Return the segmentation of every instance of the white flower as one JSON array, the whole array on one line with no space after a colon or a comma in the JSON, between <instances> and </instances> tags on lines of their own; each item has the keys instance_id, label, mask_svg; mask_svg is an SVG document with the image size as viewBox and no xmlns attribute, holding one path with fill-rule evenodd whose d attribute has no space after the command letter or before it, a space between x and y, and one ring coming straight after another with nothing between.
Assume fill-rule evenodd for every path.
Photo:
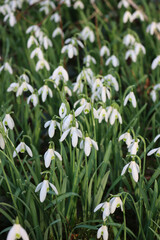
<instances>
[{"instance_id":1,"label":"white flower","mask_svg":"<svg viewBox=\"0 0 160 240\"><path fill-rule=\"evenodd\" d=\"M149 151L147 155L148 156L153 155L151 154L156 153L156 156L159 157L160 157L160 147L158 148L156 148Z\"/></svg>"},{"instance_id":2,"label":"white flower","mask_svg":"<svg viewBox=\"0 0 160 240\"><path fill-rule=\"evenodd\" d=\"M153 70L159 65L160 65L160 55L158 55L153 61L151 67Z\"/></svg>"},{"instance_id":3,"label":"white flower","mask_svg":"<svg viewBox=\"0 0 160 240\"><path fill-rule=\"evenodd\" d=\"M138 173L140 172L139 167L139 166L135 161L131 161L131 162L125 165L121 173L121 176L124 175L128 167L128 172L133 174L132 175L132 176L135 182L138 182Z\"/></svg>"},{"instance_id":4,"label":"white flower","mask_svg":"<svg viewBox=\"0 0 160 240\"><path fill-rule=\"evenodd\" d=\"M17 153L21 152L19 153L24 153L26 150L30 157L34 156L33 155L31 150L24 142L20 142L20 144L16 147L16 151L13 152L13 159L17 154Z\"/></svg>"},{"instance_id":5,"label":"white flower","mask_svg":"<svg viewBox=\"0 0 160 240\"><path fill-rule=\"evenodd\" d=\"M87 102L85 98L83 98L79 100L74 103L74 107L76 107L78 103L80 103L80 107L76 109L75 114L76 117L81 114L82 110L85 114L88 114L90 112L91 108L91 104L88 102Z\"/></svg>"},{"instance_id":6,"label":"white flower","mask_svg":"<svg viewBox=\"0 0 160 240\"><path fill-rule=\"evenodd\" d=\"M55 186L47 180L43 180L43 182L39 183L36 188L35 191L36 192L38 192L40 189L40 202L44 202L44 201L46 198L47 193L49 190L49 184L53 190L57 196L58 194L58 192Z\"/></svg>"},{"instance_id":7,"label":"white flower","mask_svg":"<svg viewBox=\"0 0 160 240\"><path fill-rule=\"evenodd\" d=\"M12 92L10 91L16 92L17 92L17 91L19 87L19 83L11 83L7 90L7 92Z\"/></svg>"},{"instance_id":8,"label":"white flower","mask_svg":"<svg viewBox=\"0 0 160 240\"><path fill-rule=\"evenodd\" d=\"M91 63L96 64L96 62L95 57L94 59L91 55L87 55L83 60L83 63L86 64L86 67L89 67Z\"/></svg>"},{"instance_id":9,"label":"white flower","mask_svg":"<svg viewBox=\"0 0 160 240\"><path fill-rule=\"evenodd\" d=\"M27 233L23 227L19 224L14 224L11 228L7 236L7 239L5 240L14 240L22 238L24 240L29 240L28 234Z\"/></svg>"},{"instance_id":10,"label":"white flower","mask_svg":"<svg viewBox=\"0 0 160 240\"><path fill-rule=\"evenodd\" d=\"M30 84L25 81L23 82L22 83L18 88L16 93L16 97L21 96L24 90L24 92L25 92L29 90L32 94L33 92L33 88Z\"/></svg>"},{"instance_id":11,"label":"white flower","mask_svg":"<svg viewBox=\"0 0 160 240\"><path fill-rule=\"evenodd\" d=\"M3 120L3 124L7 126L8 126L12 131L15 125L13 120L11 116L9 115L11 114L6 114Z\"/></svg>"},{"instance_id":12,"label":"white flower","mask_svg":"<svg viewBox=\"0 0 160 240\"><path fill-rule=\"evenodd\" d=\"M38 42L36 38L32 35L31 35L28 40L27 44L27 48L30 48L34 43L37 47L38 46Z\"/></svg>"},{"instance_id":13,"label":"white flower","mask_svg":"<svg viewBox=\"0 0 160 240\"><path fill-rule=\"evenodd\" d=\"M60 18L61 19L59 14L57 12L53 14L50 19L55 21L56 23L60 22Z\"/></svg>"},{"instance_id":14,"label":"white flower","mask_svg":"<svg viewBox=\"0 0 160 240\"><path fill-rule=\"evenodd\" d=\"M47 121L44 126L45 128L49 127L48 132L49 137L52 138L54 136L56 127L58 126L59 130L60 128L60 124L55 120L49 120L51 121Z\"/></svg>"},{"instance_id":15,"label":"white flower","mask_svg":"<svg viewBox=\"0 0 160 240\"><path fill-rule=\"evenodd\" d=\"M37 72L45 67L48 72L50 69L49 63L43 58L39 60L36 65L36 70Z\"/></svg>"},{"instance_id":16,"label":"white flower","mask_svg":"<svg viewBox=\"0 0 160 240\"><path fill-rule=\"evenodd\" d=\"M7 134L7 130L5 126L6 125L3 125L0 121L0 145L1 149L3 149L4 151L5 146L5 142L4 135Z\"/></svg>"},{"instance_id":17,"label":"white flower","mask_svg":"<svg viewBox=\"0 0 160 240\"><path fill-rule=\"evenodd\" d=\"M52 99L53 95L52 90L46 85L42 86L38 91L39 96L41 93L42 95L42 100L44 103L46 99L48 94L49 94L49 95Z\"/></svg>"},{"instance_id":18,"label":"white flower","mask_svg":"<svg viewBox=\"0 0 160 240\"><path fill-rule=\"evenodd\" d=\"M129 147L132 141L132 137L129 132L126 132L120 136L118 140L119 141L123 140L125 143L126 141L127 147Z\"/></svg>"},{"instance_id":19,"label":"white flower","mask_svg":"<svg viewBox=\"0 0 160 240\"><path fill-rule=\"evenodd\" d=\"M62 119L63 118L65 117L67 113L67 109L65 103L62 103L59 109L59 115Z\"/></svg>"},{"instance_id":20,"label":"white flower","mask_svg":"<svg viewBox=\"0 0 160 240\"><path fill-rule=\"evenodd\" d=\"M79 0L75 2L73 6L74 9L81 8L79 9L84 9L84 3L83 5L82 1Z\"/></svg>"},{"instance_id":21,"label":"white flower","mask_svg":"<svg viewBox=\"0 0 160 240\"><path fill-rule=\"evenodd\" d=\"M59 27L58 27L53 31L52 36L52 38L54 38L58 35L59 35L63 36L61 37L64 38L64 34L61 28Z\"/></svg>"},{"instance_id":22,"label":"white flower","mask_svg":"<svg viewBox=\"0 0 160 240\"><path fill-rule=\"evenodd\" d=\"M155 142L160 138L160 134L159 134L154 138L154 142Z\"/></svg>"},{"instance_id":23,"label":"white flower","mask_svg":"<svg viewBox=\"0 0 160 240\"><path fill-rule=\"evenodd\" d=\"M98 205L97 206L94 210L94 212L95 212L101 208L103 209L101 209L103 212L103 222L106 218L107 217L110 215L110 202L105 201L107 202L101 203Z\"/></svg>"},{"instance_id":24,"label":"white flower","mask_svg":"<svg viewBox=\"0 0 160 240\"><path fill-rule=\"evenodd\" d=\"M112 215L115 211L117 209L115 208L121 207L121 211L123 211L123 205L121 200L120 197L113 197L110 201L110 211Z\"/></svg>"},{"instance_id":25,"label":"white flower","mask_svg":"<svg viewBox=\"0 0 160 240\"><path fill-rule=\"evenodd\" d=\"M106 56L110 56L110 51L108 47L106 46L102 46L100 50L100 56L102 57L106 54L108 55Z\"/></svg>"},{"instance_id":26,"label":"white flower","mask_svg":"<svg viewBox=\"0 0 160 240\"><path fill-rule=\"evenodd\" d=\"M128 21L131 22L132 22L132 14L128 11L126 11L123 16L123 23L127 23Z\"/></svg>"},{"instance_id":27,"label":"white flower","mask_svg":"<svg viewBox=\"0 0 160 240\"><path fill-rule=\"evenodd\" d=\"M104 118L107 123L109 118L109 117L113 109L110 105L109 107L108 107L105 109L101 107L98 109L99 119L99 123L101 123Z\"/></svg>"},{"instance_id":28,"label":"white flower","mask_svg":"<svg viewBox=\"0 0 160 240\"><path fill-rule=\"evenodd\" d=\"M144 21L144 17L143 13L139 10L136 10L132 15L132 22L136 19L141 19L139 20Z\"/></svg>"},{"instance_id":29,"label":"white flower","mask_svg":"<svg viewBox=\"0 0 160 240\"><path fill-rule=\"evenodd\" d=\"M82 132L76 127L72 127L70 128L65 131L64 132L61 137L60 140L60 142L64 141L64 140L67 136L69 133L70 131L70 135L72 139L72 146L75 147L77 146L78 142L78 137L81 138L82 138Z\"/></svg>"},{"instance_id":30,"label":"white flower","mask_svg":"<svg viewBox=\"0 0 160 240\"><path fill-rule=\"evenodd\" d=\"M15 17L13 12L10 11L4 18L4 22L6 22L9 18L9 23L12 28L17 22L16 17Z\"/></svg>"},{"instance_id":31,"label":"white flower","mask_svg":"<svg viewBox=\"0 0 160 240\"><path fill-rule=\"evenodd\" d=\"M150 95L152 99L153 102L155 102L157 98L156 93L157 92L153 89L150 93Z\"/></svg>"},{"instance_id":32,"label":"white flower","mask_svg":"<svg viewBox=\"0 0 160 240\"><path fill-rule=\"evenodd\" d=\"M86 27L81 31L80 35L81 37L84 41L88 39L91 41L89 42L94 42L95 40L95 36L93 31L87 26L88 27Z\"/></svg>"},{"instance_id":33,"label":"white flower","mask_svg":"<svg viewBox=\"0 0 160 240\"><path fill-rule=\"evenodd\" d=\"M36 106L38 103L38 98L37 94L33 93L33 94L29 96L27 100L27 104L30 104L28 103L32 102L34 107L36 107Z\"/></svg>"},{"instance_id":34,"label":"white flower","mask_svg":"<svg viewBox=\"0 0 160 240\"><path fill-rule=\"evenodd\" d=\"M127 0L121 0L118 4L118 8L121 8L123 6L126 8L130 7L129 6L129 4Z\"/></svg>"},{"instance_id":35,"label":"white flower","mask_svg":"<svg viewBox=\"0 0 160 240\"><path fill-rule=\"evenodd\" d=\"M85 148L84 149L85 155L88 157L89 156L91 152L91 147L93 146L98 152L98 147L97 142L96 142L92 139L89 137L85 137L85 139L81 141L80 146L81 149Z\"/></svg>"},{"instance_id":36,"label":"white flower","mask_svg":"<svg viewBox=\"0 0 160 240\"><path fill-rule=\"evenodd\" d=\"M140 43L137 43L136 41L135 46L135 53L138 55L140 51L144 54L146 54L146 51L144 46Z\"/></svg>"},{"instance_id":37,"label":"white flower","mask_svg":"<svg viewBox=\"0 0 160 240\"><path fill-rule=\"evenodd\" d=\"M132 139L132 141L130 145L128 146L128 150L131 155L136 155L137 152L139 148L138 143L141 141L139 139L135 140L136 139Z\"/></svg>"},{"instance_id":38,"label":"white flower","mask_svg":"<svg viewBox=\"0 0 160 240\"><path fill-rule=\"evenodd\" d=\"M124 102L124 106L126 106L127 102L130 101L135 109L137 105L135 96L133 92L130 92L125 98Z\"/></svg>"},{"instance_id":39,"label":"white flower","mask_svg":"<svg viewBox=\"0 0 160 240\"><path fill-rule=\"evenodd\" d=\"M69 78L67 71L61 66L57 67L59 68L56 68L52 74L51 78L54 80L60 77L60 78L64 80L64 82L67 82Z\"/></svg>"},{"instance_id":40,"label":"white flower","mask_svg":"<svg viewBox=\"0 0 160 240\"><path fill-rule=\"evenodd\" d=\"M31 53L30 57L31 59L35 57L36 55L39 59L43 59L44 58L42 50L38 47L34 49Z\"/></svg>"},{"instance_id":41,"label":"white flower","mask_svg":"<svg viewBox=\"0 0 160 240\"><path fill-rule=\"evenodd\" d=\"M61 51L61 53L63 53L67 52L68 54L68 56L70 59L73 58L73 57L78 55L78 53L76 48L73 44L69 44L64 46L63 47Z\"/></svg>"},{"instance_id":42,"label":"white flower","mask_svg":"<svg viewBox=\"0 0 160 240\"><path fill-rule=\"evenodd\" d=\"M11 74L13 74L13 72L12 68L8 62L5 62L4 65L3 64L0 68L0 72L3 70L7 71Z\"/></svg>"},{"instance_id":43,"label":"white flower","mask_svg":"<svg viewBox=\"0 0 160 240\"><path fill-rule=\"evenodd\" d=\"M136 41L134 36L130 34L128 34L124 37L123 42L123 44L127 46L132 45L136 42L134 41Z\"/></svg>"},{"instance_id":44,"label":"white flower","mask_svg":"<svg viewBox=\"0 0 160 240\"><path fill-rule=\"evenodd\" d=\"M127 51L125 55L125 60L126 60L130 57L131 58L133 62L136 62L137 58L137 55L135 51L131 49Z\"/></svg>"},{"instance_id":45,"label":"white flower","mask_svg":"<svg viewBox=\"0 0 160 240\"><path fill-rule=\"evenodd\" d=\"M120 114L117 109L113 108L112 111L112 113L110 115L110 124L113 125L114 124L116 119L118 119L120 124L122 124L122 118Z\"/></svg>"},{"instance_id":46,"label":"white flower","mask_svg":"<svg viewBox=\"0 0 160 240\"><path fill-rule=\"evenodd\" d=\"M151 34L152 36L156 31L156 30L160 31L160 23L152 22L151 24L147 26L146 32Z\"/></svg>"},{"instance_id":47,"label":"white flower","mask_svg":"<svg viewBox=\"0 0 160 240\"><path fill-rule=\"evenodd\" d=\"M61 162L62 160L62 158L60 154L56 151L51 148L50 148L45 152L44 156L45 166L47 168L50 166L51 162L51 160L54 160L56 156Z\"/></svg>"},{"instance_id":48,"label":"white flower","mask_svg":"<svg viewBox=\"0 0 160 240\"><path fill-rule=\"evenodd\" d=\"M62 126L62 130L63 132L70 128L71 125L73 121L73 115L71 114L67 115L63 120Z\"/></svg>"},{"instance_id":49,"label":"white flower","mask_svg":"<svg viewBox=\"0 0 160 240\"><path fill-rule=\"evenodd\" d=\"M40 38L39 39L41 45L43 45L46 50L47 50L49 46L52 47L53 45L52 46L52 41L46 36L41 35L43 36Z\"/></svg>"},{"instance_id":50,"label":"white flower","mask_svg":"<svg viewBox=\"0 0 160 240\"><path fill-rule=\"evenodd\" d=\"M119 66L119 62L118 58L114 55L112 55L112 56L108 58L105 64L106 66L110 64L110 61L114 67L115 67Z\"/></svg>"},{"instance_id":51,"label":"white flower","mask_svg":"<svg viewBox=\"0 0 160 240\"><path fill-rule=\"evenodd\" d=\"M107 74L109 75L106 75L103 79L107 81L107 83L109 86L113 86L115 90L115 91L119 91L119 85L115 77L114 78L111 74Z\"/></svg>"},{"instance_id":52,"label":"white flower","mask_svg":"<svg viewBox=\"0 0 160 240\"><path fill-rule=\"evenodd\" d=\"M97 232L97 239L98 239L102 238L100 237L103 236L103 240L108 240L108 230L107 226L104 226L104 225L100 227Z\"/></svg>"}]
</instances>

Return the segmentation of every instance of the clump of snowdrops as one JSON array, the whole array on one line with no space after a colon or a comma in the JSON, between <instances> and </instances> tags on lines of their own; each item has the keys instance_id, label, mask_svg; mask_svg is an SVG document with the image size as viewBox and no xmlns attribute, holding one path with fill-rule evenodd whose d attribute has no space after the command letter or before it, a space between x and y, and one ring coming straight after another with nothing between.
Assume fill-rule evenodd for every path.
<instances>
[{"instance_id":1,"label":"clump of snowdrops","mask_svg":"<svg viewBox=\"0 0 160 240\"><path fill-rule=\"evenodd\" d=\"M0 95L0 216L2 220L0 226L0 234L2 239L46 240L55 239L134 239L141 240L159 238L160 226L160 192L159 188L160 178L160 148L158 144L160 136L159 96L160 84L159 80L160 64L160 24L158 16L160 5L157 1L141 1L123 0L119 1L73 0L20 0L3 0L0 9L1 50L0 55L0 78L1 84Z\"/></svg>"}]
</instances>

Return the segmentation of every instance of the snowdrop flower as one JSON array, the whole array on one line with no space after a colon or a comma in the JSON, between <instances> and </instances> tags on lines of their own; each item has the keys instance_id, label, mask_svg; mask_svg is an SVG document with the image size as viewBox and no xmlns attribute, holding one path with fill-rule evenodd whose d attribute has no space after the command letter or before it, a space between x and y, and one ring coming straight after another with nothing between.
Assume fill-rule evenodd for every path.
<instances>
[{"instance_id":1,"label":"snowdrop flower","mask_svg":"<svg viewBox=\"0 0 160 240\"><path fill-rule=\"evenodd\" d=\"M136 19L141 19L139 20L144 21L144 16L142 12L138 10L136 10L132 15L132 22Z\"/></svg>"},{"instance_id":2,"label":"snowdrop flower","mask_svg":"<svg viewBox=\"0 0 160 240\"><path fill-rule=\"evenodd\" d=\"M156 156L159 157L160 157L160 147L158 148L153 149L148 152L147 156L149 156L155 153L156 153Z\"/></svg>"},{"instance_id":3,"label":"snowdrop flower","mask_svg":"<svg viewBox=\"0 0 160 240\"><path fill-rule=\"evenodd\" d=\"M102 218L103 216L103 221L105 221L106 217L108 217L110 214L110 202L107 202L106 200L106 202L98 204L94 210L94 212L95 212L101 208L101 210L103 211L103 215Z\"/></svg>"},{"instance_id":4,"label":"snowdrop flower","mask_svg":"<svg viewBox=\"0 0 160 240\"><path fill-rule=\"evenodd\" d=\"M61 17L60 16L57 12L53 14L50 19L53 20L54 20L55 24L56 23L60 22Z\"/></svg>"},{"instance_id":5,"label":"snowdrop flower","mask_svg":"<svg viewBox=\"0 0 160 240\"><path fill-rule=\"evenodd\" d=\"M127 147L129 147L132 141L132 137L129 132L126 132L120 136L118 140L119 141L123 140L125 143L126 141Z\"/></svg>"},{"instance_id":6,"label":"snowdrop flower","mask_svg":"<svg viewBox=\"0 0 160 240\"><path fill-rule=\"evenodd\" d=\"M70 135L72 139L72 146L75 147L77 146L78 142L78 137L81 138L82 138L82 132L76 127L72 127L70 128L65 131L64 132L61 137L60 140L60 142L64 141L67 136L69 133L70 131Z\"/></svg>"},{"instance_id":7,"label":"snowdrop flower","mask_svg":"<svg viewBox=\"0 0 160 240\"><path fill-rule=\"evenodd\" d=\"M83 63L86 64L86 67L89 67L91 63L96 64L96 62L95 57L94 59L91 55L87 55L83 60Z\"/></svg>"},{"instance_id":8,"label":"snowdrop flower","mask_svg":"<svg viewBox=\"0 0 160 240\"><path fill-rule=\"evenodd\" d=\"M55 156L56 157L61 161L62 161L62 157L61 156L58 152L51 148L50 148L45 152L44 156L45 166L47 168L50 166L51 162L51 160L55 160Z\"/></svg>"},{"instance_id":9,"label":"snowdrop flower","mask_svg":"<svg viewBox=\"0 0 160 240\"><path fill-rule=\"evenodd\" d=\"M19 83L11 83L7 90L7 92L12 92L10 91L16 92L17 92L17 91L19 87Z\"/></svg>"},{"instance_id":10,"label":"snowdrop flower","mask_svg":"<svg viewBox=\"0 0 160 240\"><path fill-rule=\"evenodd\" d=\"M23 74L19 77L20 79L21 80L26 82L29 83L29 78L25 73Z\"/></svg>"},{"instance_id":11,"label":"snowdrop flower","mask_svg":"<svg viewBox=\"0 0 160 240\"><path fill-rule=\"evenodd\" d=\"M30 58L32 59L36 56L40 59L44 59L42 50L38 47L34 49L31 53Z\"/></svg>"},{"instance_id":12,"label":"snowdrop flower","mask_svg":"<svg viewBox=\"0 0 160 240\"><path fill-rule=\"evenodd\" d=\"M110 64L110 61L114 67L115 67L119 66L119 62L118 58L114 55L112 55L112 56L108 58L105 64L106 66Z\"/></svg>"},{"instance_id":13,"label":"snowdrop flower","mask_svg":"<svg viewBox=\"0 0 160 240\"><path fill-rule=\"evenodd\" d=\"M3 120L3 124L7 126L8 126L12 131L15 125L13 120L11 116L9 115L11 114L6 114Z\"/></svg>"},{"instance_id":14,"label":"snowdrop flower","mask_svg":"<svg viewBox=\"0 0 160 240\"><path fill-rule=\"evenodd\" d=\"M72 126L73 119L73 115L71 114L67 115L63 120L62 126L62 130L63 132L70 128L71 124Z\"/></svg>"},{"instance_id":15,"label":"snowdrop flower","mask_svg":"<svg viewBox=\"0 0 160 240\"><path fill-rule=\"evenodd\" d=\"M9 23L12 28L17 22L16 17L15 17L13 12L9 12L4 18L4 22L6 22L9 18Z\"/></svg>"},{"instance_id":16,"label":"snowdrop flower","mask_svg":"<svg viewBox=\"0 0 160 240\"><path fill-rule=\"evenodd\" d=\"M46 1L40 2L41 7L42 6L39 11L41 12L42 11L46 12L45 13L45 15L48 15L50 11L50 8L54 10L55 10L56 7L54 3L49 0L44 0Z\"/></svg>"},{"instance_id":17,"label":"snowdrop flower","mask_svg":"<svg viewBox=\"0 0 160 240\"><path fill-rule=\"evenodd\" d=\"M49 127L48 132L49 137L52 138L54 136L57 125L60 130L60 124L55 120L49 120L51 121L47 121L44 126L45 128Z\"/></svg>"},{"instance_id":18,"label":"snowdrop flower","mask_svg":"<svg viewBox=\"0 0 160 240\"><path fill-rule=\"evenodd\" d=\"M59 115L62 119L63 118L65 117L67 113L67 109L65 103L62 103L59 109Z\"/></svg>"},{"instance_id":19,"label":"snowdrop flower","mask_svg":"<svg viewBox=\"0 0 160 240\"><path fill-rule=\"evenodd\" d=\"M24 240L29 240L28 234L27 233L23 227L19 224L14 224L11 228L7 236L7 239L5 240L14 240L22 238Z\"/></svg>"},{"instance_id":20,"label":"snowdrop flower","mask_svg":"<svg viewBox=\"0 0 160 240\"><path fill-rule=\"evenodd\" d=\"M130 92L125 98L124 102L124 106L126 106L127 102L130 101L131 102L133 107L136 108L137 105L135 96L133 92Z\"/></svg>"},{"instance_id":21,"label":"snowdrop flower","mask_svg":"<svg viewBox=\"0 0 160 240\"><path fill-rule=\"evenodd\" d=\"M113 125L114 124L116 119L118 119L120 124L122 124L122 118L120 114L117 109L113 108L112 113L110 115L110 124Z\"/></svg>"},{"instance_id":22,"label":"snowdrop flower","mask_svg":"<svg viewBox=\"0 0 160 240\"><path fill-rule=\"evenodd\" d=\"M83 5L82 1L79 1L79 0L75 2L73 6L74 9L81 8L79 9L84 9L84 3Z\"/></svg>"},{"instance_id":23,"label":"snowdrop flower","mask_svg":"<svg viewBox=\"0 0 160 240\"><path fill-rule=\"evenodd\" d=\"M7 71L11 74L13 74L13 72L12 68L8 62L5 62L4 65L3 64L0 68L0 74L2 71L3 70Z\"/></svg>"},{"instance_id":24,"label":"snowdrop flower","mask_svg":"<svg viewBox=\"0 0 160 240\"><path fill-rule=\"evenodd\" d=\"M54 80L56 80L58 77L58 80L60 76L60 80L61 79L66 83L68 81L69 77L67 72L62 66L58 66L60 67L56 68L52 74L51 78Z\"/></svg>"},{"instance_id":25,"label":"snowdrop flower","mask_svg":"<svg viewBox=\"0 0 160 240\"><path fill-rule=\"evenodd\" d=\"M66 86L64 86L64 93L69 95L71 98L72 94L72 91Z\"/></svg>"},{"instance_id":26,"label":"snowdrop flower","mask_svg":"<svg viewBox=\"0 0 160 240\"><path fill-rule=\"evenodd\" d=\"M118 8L121 8L123 5L124 8L128 8L129 6L129 4L127 0L121 0L118 4Z\"/></svg>"},{"instance_id":27,"label":"snowdrop flower","mask_svg":"<svg viewBox=\"0 0 160 240\"><path fill-rule=\"evenodd\" d=\"M160 55L158 55L153 61L151 67L153 71L158 65L159 67L160 64Z\"/></svg>"},{"instance_id":28,"label":"snowdrop flower","mask_svg":"<svg viewBox=\"0 0 160 240\"><path fill-rule=\"evenodd\" d=\"M153 102L155 102L157 98L156 93L157 92L153 89L150 93L150 95L152 99Z\"/></svg>"},{"instance_id":29,"label":"snowdrop flower","mask_svg":"<svg viewBox=\"0 0 160 240\"><path fill-rule=\"evenodd\" d=\"M128 34L124 37L123 42L123 44L126 46L133 45L135 42L136 41L134 36L130 34Z\"/></svg>"},{"instance_id":30,"label":"snowdrop flower","mask_svg":"<svg viewBox=\"0 0 160 240\"><path fill-rule=\"evenodd\" d=\"M40 40L40 44L43 45L46 50L47 50L49 46L52 47L53 45L52 46L52 41L46 36L45 36L40 39L38 40Z\"/></svg>"},{"instance_id":31,"label":"snowdrop flower","mask_svg":"<svg viewBox=\"0 0 160 240\"><path fill-rule=\"evenodd\" d=\"M38 42L36 38L35 37L31 35L28 40L27 43L27 48L30 48L34 43L37 47L38 46Z\"/></svg>"},{"instance_id":32,"label":"snowdrop flower","mask_svg":"<svg viewBox=\"0 0 160 240\"><path fill-rule=\"evenodd\" d=\"M131 155L136 155L137 152L139 148L138 143L141 141L138 139L134 140L136 139L132 139L132 141L130 145L128 146L128 150Z\"/></svg>"},{"instance_id":33,"label":"snowdrop flower","mask_svg":"<svg viewBox=\"0 0 160 240\"><path fill-rule=\"evenodd\" d=\"M151 34L152 36L157 30L160 31L160 23L152 22L151 24L147 26L146 32Z\"/></svg>"},{"instance_id":34,"label":"snowdrop flower","mask_svg":"<svg viewBox=\"0 0 160 240\"><path fill-rule=\"evenodd\" d=\"M134 50L131 49L127 51L125 55L125 60L128 60L126 59L131 58L133 62L136 62L137 58L137 56Z\"/></svg>"},{"instance_id":35,"label":"snowdrop flower","mask_svg":"<svg viewBox=\"0 0 160 240\"><path fill-rule=\"evenodd\" d=\"M136 41L135 46L135 52L137 55L141 52L140 51L144 54L146 54L146 51L144 46L140 43L137 43Z\"/></svg>"},{"instance_id":36,"label":"snowdrop flower","mask_svg":"<svg viewBox=\"0 0 160 240\"><path fill-rule=\"evenodd\" d=\"M121 207L121 211L123 211L123 207L122 200L121 201L120 197L113 197L110 201L110 211L112 215L115 211L117 209L115 208Z\"/></svg>"},{"instance_id":37,"label":"snowdrop flower","mask_svg":"<svg viewBox=\"0 0 160 240\"><path fill-rule=\"evenodd\" d=\"M75 111L75 115L76 117L80 115L82 111L86 114L88 114L89 113L91 108L91 104L88 102L87 101L85 98L83 98L79 100L74 103L74 109L76 107L78 103L80 103L80 107L76 109L78 110Z\"/></svg>"},{"instance_id":38,"label":"snowdrop flower","mask_svg":"<svg viewBox=\"0 0 160 240\"><path fill-rule=\"evenodd\" d=\"M81 141L80 146L81 149L85 148L84 149L85 154L88 158L89 154L90 156L91 150L92 145L95 149L96 150L98 151L98 147L97 142L96 142L92 139L89 137L85 137L85 139Z\"/></svg>"},{"instance_id":39,"label":"snowdrop flower","mask_svg":"<svg viewBox=\"0 0 160 240\"><path fill-rule=\"evenodd\" d=\"M28 83L25 81L21 82L23 83L18 87L16 94L16 97L21 96L24 90L24 92L25 92L29 90L32 94L33 92L34 91L32 86Z\"/></svg>"},{"instance_id":40,"label":"snowdrop flower","mask_svg":"<svg viewBox=\"0 0 160 240\"><path fill-rule=\"evenodd\" d=\"M38 91L38 94L41 95L42 93L42 100L44 103L46 99L48 94L49 94L49 95L52 99L53 95L52 91L45 83L45 85L41 87Z\"/></svg>"},{"instance_id":41,"label":"snowdrop flower","mask_svg":"<svg viewBox=\"0 0 160 240\"><path fill-rule=\"evenodd\" d=\"M94 42L95 40L95 36L93 31L87 26L88 27L86 27L82 30L80 34L81 38L85 41L88 39L91 41L89 42Z\"/></svg>"},{"instance_id":42,"label":"snowdrop flower","mask_svg":"<svg viewBox=\"0 0 160 240\"><path fill-rule=\"evenodd\" d=\"M44 202L44 201L46 198L47 193L49 190L49 186L52 188L56 195L58 195L58 192L55 186L47 180L43 180L43 182L39 183L36 188L35 191L36 192L38 192L40 189L40 202Z\"/></svg>"},{"instance_id":43,"label":"snowdrop flower","mask_svg":"<svg viewBox=\"0 0 160 240\"><path fill-rule=\"evenodd\" d=\"M73 57L78 55L78 54L77 50L75 46L71 44L70 44L63 46L63 47L61 51L61 53L63 53L67 52L68 54L68 56L70 59L73 58Z\"/></svg>"},{"instance_id":44,"label":"snowdrop flower","mask_svg":"<svg viewBox=\"0 0 160 240\"><path fill-rule=\"evenodd\" d=\"M98 239L102 238L100 237L103 236L103 240L108 240L108 230L107 226L102 225L98 230L97 233L97 239Z\"/></svg>"},{"instance_id":45,"label":"snowdrop flower","mask_svg":"<svg viewBox=\"0 0 160 240\"><path fill-rule=\"evenodd\" d=\"M106 96L107 96L109 100L111 98L110 89L105 86L103 86L99 88L100 93L101 91L101 96L102 102L106 102Z\"/></svg>"},{"instance_id":46,"label":"snowdrop flower","mask_svg":"<svg viewBox=\"0 0 160 240\"><path fill-rule=\"evenodd\" d=\"M16 157L17 153L20 153L18 152L23 153L24 153L26 150L30 157L34 156L33 155L31 150L24 142L20 142L20 144L16 147L16 151L13 152L13 158Z\"/></svg>"},{"instance_id":47,"label":"snowdrop flower","mask_svg":"<svg viewBox=\"0 0 160 240\"><path fill-rule=\"evenodd\" d=\"M154 138L154 142L155 142L160 138L160 134L159 134Z\"/></svg>"},{"instance_id":48,"label":"snowdrop flower","mask_svg":"<svg viewBox=\"0 0 160 240\"><path fill-rule=\"evenodd\" d=\"M61 0L60 3L61 4L62 3L66 4L67 7L71 7L71 1L69 0Z\"/></svg>"},{"instance_id":49,"label":"snowdrop flower","mask_svg":"<svg viewBox=\"0 0 160 240\"><path fill-rule=\"evenodd\" d=\"M108 107L105 109L101 107L98 109L99 119L99 123L101 123L104 118L107 123L108 121L108 119L111 113L113 108L111 106L109 107Z\"/></svg>"},{"instance_id":50,"label":"snowdrop flower","mask_svg":"<svg viewBox=\"0 0 160 240\"><path fill-rule=\"evenodd\" d=\"M111 74L107 74L109 75L106 75L103 79L107 81L107 83L109 86L113 86L115 90L115 91L119 91L119 85L115 77L114 78Z\"/></svg>"},{"instance_id":51,"label":"snowdrop flower","mask_svg":"<svg viewBox=\"0 0 160 240\"><path fill-rule=\"evenodd\" d=\"M49 63L43 58L39 60L36 65L36 70L37 72L45 67L48 72L50 69Z\"/></svg>"},{"instance_id":52,"label":"snowdrop flower","mask_svg":"<svg viewBox=\"0 0 160 240\"><path fill-rule=\"evenodd\" d=\"M5 126L6 125L3 125L0 121L0 146L3 151L5 147L5 138L4 137L6 133L7 135L7 130Z\"/></svg>"},{"instance_id":53,"label":"snowdrop flower","mask_svg":"<svg viewBox=\"0 0 160 240\"><path fill-rule=\"evenodd\" d=\"M110 51L108 47L106 46L102 46L100 50L100 56L102 57L106 54L108 56L110 56Z\"/></svg>"},{"instance_id":54,"label":"snowdrop flower","mask_svg":"<svg viewBox=\"0 0 160 240\"><path fill-rule=\"evenodd\" d=\"M138 182L138 174L140 171L139 166L135 161L131 161L131 162L125 165L121 173L121 175L122 177L125 173L128 167L128 172L131 173L133 178L135 182Z\"/></svg>"},{"instance_id":55,"label":"snowdrop flower","mask_svg":"<svg viewBox=\"0 0 160 240\"><path fill-rule=\"evenodd\" d=\"M34 107L36 107L38 103L38 97L36 93L34 93L30 95L27 99L27 103L28 105L31 101L32 102Z\"/></svg>"},{"instance_id":56,"label":"snowdrop flower","mask_svg":"<svg viewBox=\"0 0 160 240\"><path fill-rule=\"evenodd\" d=\"M132 22L132 14L128 11L126 11L123 16L123 23L127 23L128 21L131 22Z\"/></svg>"},{"instance_id":57,"label":"snowdrop flower","mask_svg":"<svg viewBox=\"0 0 160 240\"><path fill-rule=\"evenodd\" d=\"M53 31L52 36L52 38L54 38L58 35L61 35L62 38L64 38L64 34L61 28L59 27L58 27Z\"/></svg>"},{"instance_id":58,"label":"snowdrop flower","mask_svg":"<svg viewBox=\"0 0 160 240\"><path fill-rule=\"evenodd\" d=\"M85 68L87 69L83 69L79 74L77 77L76 81L79 83L82 79L87 81L87 82L92 88L93 83L93 79L94 75L93 70L92 72L91 68Z\"/></svg>"}]
</instances>

